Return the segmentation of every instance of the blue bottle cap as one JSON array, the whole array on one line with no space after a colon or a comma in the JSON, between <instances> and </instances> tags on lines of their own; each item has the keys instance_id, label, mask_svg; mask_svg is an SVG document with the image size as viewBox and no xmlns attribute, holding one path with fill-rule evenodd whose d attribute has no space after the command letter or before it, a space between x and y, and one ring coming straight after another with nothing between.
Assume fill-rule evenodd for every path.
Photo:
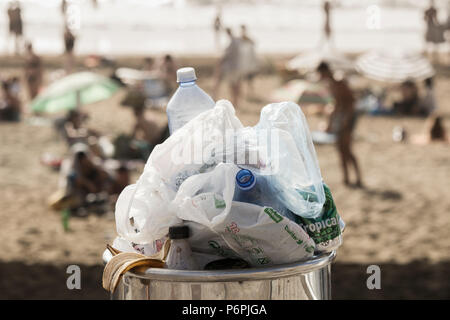
<instances>
[{"instance_id":1,"label":"blue bottle cap","mask_svg":"<svg viewBox=\"0 0 450 320\"><path fill-rule=\"evenodd\" d=\"M255 185L256 181L255 177L250 170L245 169L241 169L236 175L236 181L239 188L243 190L247 190L251 189Z\"/></svg>"}]
</instances>

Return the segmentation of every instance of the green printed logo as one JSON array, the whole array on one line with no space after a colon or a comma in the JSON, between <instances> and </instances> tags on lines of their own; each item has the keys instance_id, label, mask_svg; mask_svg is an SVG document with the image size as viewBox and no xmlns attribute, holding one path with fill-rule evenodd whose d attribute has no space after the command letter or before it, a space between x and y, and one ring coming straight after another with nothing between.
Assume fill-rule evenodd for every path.
<instances>
[{"instance_id":1,"label":"green printed logo","mask_svg":"<svg viewBox=\"0 0 450 320\"><path fill-rule=\"evenodd\" d=\"M272 208L271 208L268 207L264 209L264 212L276 223L278 223L283 220L283 217L276 211Z\"/></svg>"},{"instance_id":2,"label":"green printed logo","mask_svg":"<svg viewBox=\"0 0 450 320\"><path fill-rule=\"evenodd\" d=\"M214 195L215 207L218 208L224 208L226 205L225 201L222 199L217 199Z\"/></svg>"},{"instance_id":3,"label":"green printed logo","mask_svg":"<svg viewBox=\"0 0 450 320\"><path fill-rule=\"evenodd\" d=\"M341 232L339 225L339 220L340 218L335 205L332 197L331 192L328 187L324 183L324 188L326 199L322 212L321 216L315 219L313 218L308 218L300 217L296 218L296 222L303 227L314 241L317 244L323 243L334 239L340 236Z\"/></svg>"},{"instance_id":4,"label":"green printed logo","mask_svg":"<svg viewBox=\"0 0 450 320\"><path fill-rule=\"evenodd\" d=\"M313 253L315 249L315 246L309 246L305 248L305 251L309 253Z\"/></svg>"},{"instance_id":5,"label":"green printed logo","mask_svg":"<svg viewBox=\"0 0 450 320\"><path fill-rule=\"evenodd\" d=\"M289 229L288 225L286 225L285 228L284 228L287 233L291 236L293 240L295 240L297 244L301 245L303 242L303 240L299 239L292 230Z\"/></svg>"}]
</instances>

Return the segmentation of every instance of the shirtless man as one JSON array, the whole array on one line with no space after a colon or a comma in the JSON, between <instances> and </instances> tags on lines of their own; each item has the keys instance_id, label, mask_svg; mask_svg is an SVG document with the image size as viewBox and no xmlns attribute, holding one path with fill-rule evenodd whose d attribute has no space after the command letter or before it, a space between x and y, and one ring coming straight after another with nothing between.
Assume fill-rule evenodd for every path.
<instances>
[{"instance_id":1,"label":"shirtless man","mask_svg":"<svg viewBox=\"0 0 450 320\"><path fill-rule=\"evenodd\" d=\"M345 79L339 81L335 79L327 63L323 62L318 66L317 70L320 74L322 80L327 82L331 93L333 95L335 102L334 110L330 116L327 131L335 132L337 136L337 145L341 160L345 184L350 186L348 170L350 165L353 165L356 176L356 187L362 187L362 183L360 171L355 157L351 149L352 137L352 133L355 123L355 114L354 97Z\"/></svg>"},{"instance_id":2,"label":"shirtless man","mask_svg":"<svg viewBox=\"0 0 450 320\"><path fill-rule=\"evenodd\" d=\"M25 76L28 88L29 94L29 99L34 99L37 95L41 86L43 78L42 70L42 66L41 59L37 56L33 50L32 44L28 43L26 47L27 51L27 55L25 59Z\"/></svg>"}]
</instances>

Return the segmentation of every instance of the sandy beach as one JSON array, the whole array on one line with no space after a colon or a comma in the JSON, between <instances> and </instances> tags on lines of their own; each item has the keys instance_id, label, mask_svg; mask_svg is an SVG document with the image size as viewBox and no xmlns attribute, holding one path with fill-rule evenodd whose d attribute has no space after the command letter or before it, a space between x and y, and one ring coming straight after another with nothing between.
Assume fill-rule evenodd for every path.
<instances>
[{"instance_id":1,"label":"sandy beach","mask_svg":"<svg viewBox=\"0 0 450 320\"><path fill-rule=\"evenodd\" d=\"M344 236L344 243L332 268L333 299L450 298L450 283L445 280L450 266L450 239L448 235L450 228L450 199L447 195L450 178L450 145L439 143L424 146L392 142L392 129L401 124L410 134L421 133L424 125L424 119L376 117L362 115L357 123L355 149L361 165L366 189L354 189L343 186L338 155L333 145L321 145L316 147L323 178L331 189L339 212L347 224ZM101 256L107 242L111 243L116 233L113 213L70 219L70 232L63 232L60 214L49 210L46 200L57 188L58 173L42 165L39 160L45 151L61 156L67 152L64 144L50 124L44 121L37 121L28 114L20 124L0 124L0 218L2 225L0 235L0 299L22 298L45 299L107 299L109 294L101 288L102 263ZM132 130L133 118L130 110L118 105L124 94L123 89L111 99L84 107L90 116L89 125L111 136ZM253 125L258 121L260 109L270 101L267 94L280 85L282 80L269 66L265 73L256 78L255 87L261 94L247 97L236 112L244 125ZM437 98L446 128L450 128L450 67L438 66L436 81ZM179 64L194 66L198 70L199 85L208 92L212 92L212 57L194 58L179 58ZM82 274L82 290L66 290L66 267L72 264L80 265ZM366 286L367 267L373 264L379 265L382 272L382 290L368 290ZM0 63L3 67L2 75L21 73L20 60L2 57ZM118 60L119 65L131 67L139 65L141 58L124 57ZM53 57L44 57L47 74L59 66L58 60ZM310 129L315 129L323 118L311 114L308 118ZM282 63L287 57L279 55L266 58L273 65ZM166 119L164 112L153 112L162 127ZM227 87L222 86L221 98L228 97ZM141 172L135 172L133 179L137 178Z\"/></svg>"}]
</instances>

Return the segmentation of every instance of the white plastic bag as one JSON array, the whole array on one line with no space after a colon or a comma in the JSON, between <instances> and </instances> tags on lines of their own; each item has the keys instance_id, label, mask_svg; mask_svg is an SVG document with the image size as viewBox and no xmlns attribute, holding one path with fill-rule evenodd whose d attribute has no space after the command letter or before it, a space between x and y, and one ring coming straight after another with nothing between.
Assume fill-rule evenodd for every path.
<instances>
[{"instance_id":1,"label":"white plastic bag","mask_svg":"<svg viewBox=\"0 0 450 320\"><path fill-rule=\"evenodd\" d=\"M160 173L162 180L169 185L176 191L184 180L191 175L207 171L209 168L213 168L218 162L223 162L218 157L222 150L224 143L227 139L226 136L232 134L243 127L240 121L235 115L235 110L229 101L224 100L220 100L212 110L205 111L200 114L174 133L162 144L156 146L151 154L144 170L153 169Z\"/></svg>"},{"instance_id":2,"label":"white plastic bag","mask_svg":"<svg viewBox=\"0 0 450 320\"><path fill-rule=\"evenodd\" d=\"M283 103L271 104L263 108L260 121L257 126L244 128L239 120L231 103L221 99L214 108L200 114L178 130L163 143L155 147L137 183L124 189L116 203L116 226L118 234L128 241L138 244L149 244L165 236L170 226L181 223L182 219L198 223L192 228L203 227L203 231L193 231L194 237L211 238L211 232L217 233L218 245L227 256L233 252L240 252L229 238L222 235L228 218L241 215L238 210L230 207L234 191L234 173L230 171L225 174L225 167L237 170L236 164L247 167L260 173L270 175L272 192L291 212L304 217L319 217L325 199L320 172L304 115L296 103ZM212 198L227 205L226 210L206 212L190 209L188 216L180 206L193 206L180 201L194 198L200 194L211 200L211 195L221 194L223 198ZM274 223L267 220L267 213L251 205L240 205L239 210L243 210L253 217L252 223ZM215 169L218 164L224 162L231 165L223 167L224 175L216 175L207 185L202 176ZM294 250L294 257L307 257L306 253L297 248L288 247ZM276 253L283 244L274 242L273 247L264 244ZM192 182L184 187L188 179L199 179L194 193ZM246 223L240 227L257 237L253 232L255 228L248 229ZM288 225L289 230L295 230L294 234L301 233L296 227ZM276 228L290 221L285 218L282 224L274 224ZM176 195L178 200L173 203ZM183 192L179 192L182 186ZM206 195L208 189L210 194Z\"/></svg>"},{"instance_id":3,"label":"white plastic bag","mask_svg":"<svg viewBox=\"0 0 450 320\"><path fill-rule=\"evenodd\" d=\"M181 185L176 197L171 205L171 210L177 212L178 218L195 223L193 232L193 236L189 240L194 251L224 256L237 256L247 261L253 266L267 266L304 260L312 256L315 248L314 242L302 228L294 222L282 216L271 208L245 203L232 201L235 188L235 176L239 169L236 165L221 163L211 172L195 175L189 178ZM195 227L197 223L201 227Z\"/></svg>"},{"instance_id":4,"label":"white plastic bag","mask_svg":"<svg viewBox=\"0 0 450 320\"><path fill-rule=\"evenodd\" d=\"M137 183L127 186L122 192L117 200L115 213L117 233L123 238L131 242L139 244L148 244L164 237L167 233L170 226L177 224L181 222L174 214L170 214L167 209L170 202L175 197L175 192L164 183L158 173L150 168L142 174Z\"/></svg>"},{"instance_id":5,"label":"white plastic bag","mask_svg":"<svg viewBox=\"0 0 450 320\"><path fill-rule=\"evenodd\" d=\"M130 242L141 244L151 243L165 236L170 226L181 223L180 219L176 217L175 213L168 210L170 202L174 199L177 190L186 178L192 175L207 171L213 168L219 160L214 158L216 154L215 150L222 149L223 142L226 134L234 133L238 129L242 128L240 121L236 118L234 109L230 102L222 100L216 104L215 108L202 113L178 130L163 143L155 147L147 162L143 173L136 183L125 188L120 195L116 204L116 228L119 235Z\"/></svg>"}]
</instances>

